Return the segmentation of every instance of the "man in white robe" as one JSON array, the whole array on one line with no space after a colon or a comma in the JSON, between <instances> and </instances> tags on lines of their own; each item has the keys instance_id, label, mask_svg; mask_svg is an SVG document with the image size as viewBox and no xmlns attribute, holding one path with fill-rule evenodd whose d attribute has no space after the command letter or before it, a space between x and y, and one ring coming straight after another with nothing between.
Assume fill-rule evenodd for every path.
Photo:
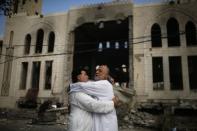
<instances>
[{"instance_id":1,"label":"man in white robe","mask_svg":"<svg viewBox=\"0 0 197 131\"><path fill-rule=\"evenodd\" d=\"M70 92L69 95L69 102L71 106L71 111L69 117L69 131L93 131L93 124L94 126L93 120L92 113L103 113L101 114L112 112L114 109L114 103L112 100L112 99L104 101L100 101L91 97L91 96L84 93L83 92ZM85 71L83 70L81 70L79 74L77 76L77 80L81 82L82 83L84 83L88 81L88 77ZM70 89L72 91L72 85Z\"/></svg>"},{"instance_id":2,"label":"man in white robe","mask_svg":"<svg viewBox=\"0 0 197 131\"><path fill-rule=\"evenodd\" d=\"M109 70L107 66L103 65L101 67L100 65L96 72L96 80L99 80L94 82L89 82L83 83L85 82L80 82L75 84L71 84L71 91L69 92L83 92L98 99L100 101L107 101L112 100L114 96L112 84L107 80L109 76ZM118 131L117 117L115 109L115 107L112 112L106 113L93 113L93 130L91 131Z\"/></svg>"}]
</instances>

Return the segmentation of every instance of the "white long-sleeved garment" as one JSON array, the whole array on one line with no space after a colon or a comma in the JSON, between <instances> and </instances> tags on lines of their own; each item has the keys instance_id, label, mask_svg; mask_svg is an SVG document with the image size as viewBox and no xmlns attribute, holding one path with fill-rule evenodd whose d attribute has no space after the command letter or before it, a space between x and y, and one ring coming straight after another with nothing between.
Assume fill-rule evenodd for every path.
<instances>
[{"instance_id":1,"label":"white long-sleeved garment","mask_svg":"<svg viewBox=\"0 0 197 131\"><path fill-rule=\"evenodd\" d=\"M92 131L93 129L93 122L92 113L90 112L99 113L108 113L114 110L114 105L113 101L99 101L86 94L82 92L74 92L69 95L69 102L71 106L71 110L69 118L69 131Z\"/></svg>"},{"instance_id":2,"label":"white long-sleeved garment","mask_svg":"<svg viewBox=\"0 0 197 131\"><path fill-rule=\"evenodd\" d=\"M103 101L108 100L112 100L113 96L114 98L113 88L111 84L106 80L99 80L101 81L89 82L85 82L87 83L81 82L73 84L70 85L71 88L70 92L83 92L92 96L96 97L100 100ZM103 114L93 113L93 130L91 131L118 131L117 117L116 114L115 107L114 110L112 112L105 114Z\"/></svg>"}]
</instances>

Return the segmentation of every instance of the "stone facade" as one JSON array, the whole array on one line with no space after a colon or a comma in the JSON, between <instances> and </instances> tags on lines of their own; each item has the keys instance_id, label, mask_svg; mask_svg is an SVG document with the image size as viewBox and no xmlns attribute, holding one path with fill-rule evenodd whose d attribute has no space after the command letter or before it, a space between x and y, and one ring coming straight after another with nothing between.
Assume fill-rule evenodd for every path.
<instances>
[{"instance_id":1,"label":"stone facade","mask_svg":"<svg viewBox=\"0 0 197 131\"><path fill-rule=\"evenodd\" d=\"M157 4L151 5L135 6L133 16L133 32L134 38L145 36L140 39L134 39L134 43L137 43L141 41L146 41L138 44L134 44L134 87L136 91L138 101L144 102L150 99L149 103L154 101L157 102L163 101L161 102L177 102L178 99L183 100L196 100L196 90L191 90L189 87L188 58L188 56L197 56L197 50L196 46L187 46L186 41L186 26L187 22L191 21L196 27L196 17L197 19L196 13L197 11L195 7L197 1L190 2L184 1L180 4L161 4L163 5ZM182 69L183 83L183 90L170 90L170 83L169 58L172 56L180 56L181 58ZM161 90L153 90L153 82L152 57L161 57L163 58L164 88ZM180 37L180 46L174 47L168 47L167 30L167 23L170 18L174 18L178 21L179 27L180 32L184 32ZM151 27L156 23L161 27L162 41L162 47L151 47Z\"/></svg>"},{"instance_id":2,"label":"stone facade","mask_svg":"<svg viewBox=\"0 0 197 131\"><path fill-rule=\"evenodd\" d=\"M135 91L134 102L177 102L177 100L195 100L197 99L195 90L190 90L189 85L189 80L187 60L188 55L197 56L197 50L196 46L188 47L186 45L185 33L179 37L181 38L180 46L176 47L168 47L168 43L166 38L162 38L162 47L158 48L151 48L151 26L156 23L160 25L162 37L165 37L167 33L166 24L169 19L173 17L178 21L180 31L185 31L185 24L189 21L193 22L196 25L197 14L196 3L195 1L183 1L171 4L167 3L144 5L137 6L128 0L122 1L105 3L83 6L71 9L64 13L51 14L46 16L40 15L32 15L36 11L40 12L41 2L29 12L24 10L29 8L29 6L24 4L22 10L8 18L6 22L6 30L4 36L4 47L2 51L7 56L2 56L1 61L9 61L0 65L1 69L0 82L1 91L0 89L0 106L15 108L18 100L22 98L26 97L28 90L32 88L32 75L34 62L40 62L39 85L39 90L37 96L40 101L53 98L60 102L67 103L66 94L66 89L71 81L71 72L73 68L73 58L75 41L75 29L87 23L94 23L123 20L128 19L128 30L129 58L129 88L131 88ZM170 90L169 67L168 56L181 56L183 83L183 90ZM161 90L153 90L152 62L152 58L157 56L162 57L163 59L164 88ZM52 61L51 89L45 89L46 61ZM43 30L44 34L42 46L42 51L39 53L35 53L37 45L37 34L40 29ZM48 52L49 37L51 32L54 32L55 36L54 52ZM20 89L23 69L22 68L24 62L27 64L25 89ZM31 36L31 44L29 54L24 54L26 38L28 34Z\"/></svg>"}]
</instances>

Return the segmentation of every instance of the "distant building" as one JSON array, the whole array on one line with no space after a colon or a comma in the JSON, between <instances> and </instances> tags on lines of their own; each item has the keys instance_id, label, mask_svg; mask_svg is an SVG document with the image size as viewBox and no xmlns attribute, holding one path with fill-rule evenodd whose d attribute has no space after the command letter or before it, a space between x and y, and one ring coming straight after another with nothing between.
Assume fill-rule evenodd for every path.
<instances>
[{"instance_id":1,"label":"distant building","mask_svg":"<svg viewBox=\"0 0 197 131\"><path fill-rule=\"evenodd\" d=\"M197 37L196 33L197 17L196 0L184 0L168 1L158 4L134 5L130 0L117 1L106 3L87 5L71 9L64 13L59 13L43 16L40 10L43 1L19 1L15 6L15 13L11 17L7 19L2 50L1 63L0 68L1 72L0 79L0 107L17 108L17 102L25 100L34 101L41 103L45 100L50 99L60 102L66 103L66 89L71 81L71 73L74 68L85 67L91 72L91 77L93 78L96 65L107 64L110 68L117 85L133 89L136 104L145 107L145 105L159 105L164 104L171 105L175 105L187 102L196 104L197 98L196 92L197 88Z\"/></svg>"}]
</instances>

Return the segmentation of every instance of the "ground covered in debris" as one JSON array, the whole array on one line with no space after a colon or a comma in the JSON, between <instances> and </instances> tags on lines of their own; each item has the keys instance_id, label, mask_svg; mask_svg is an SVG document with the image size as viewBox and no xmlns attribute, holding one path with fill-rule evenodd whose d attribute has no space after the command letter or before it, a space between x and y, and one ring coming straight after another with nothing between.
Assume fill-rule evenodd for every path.
<instances>
[{"instance_id":1,"label":"ground covered in debris","mask_svg":"<svg viewBox=\"0 0 197 131\"><path fill-rule=\"evenodd\" d=\"M191 131L195 130L196 131L197 127L196 128L197 118L194 116L174 116L176 115L168 116L163 114L159 114L149 113L132 108L129 108L129 105L123 104L116 109L117 111L118 117L119 131L167 131L172 130L172 128L178 126L177 130L186 131ZM57 109L51 110L46 111L43 117L44 118L39 118L38 115L37 110L29 109L20 109L16 110L6 109L0 109L0 130L3 131L41 131L45 130L50 131L67 131L68 125L68 115L66 111L65 113L65 108L61 108Z\"/></svg>"},{"instance_id":2,"label":"ground covered in debris","mask_svg":"<svg viewBox=\"0 0 197 131\"><path fill-rule=\"evenodd\" d=\"M0 130L3 131L20 131L18 130L25 131L39 131L43 130L52 131L66 131L68 126L68 118L65 116L69 116L63 112L50 111L45 113L44 118L45 119L38 119L38 115L36 111L34 110L26 109L14 110L4 109L0 109ZM119 131L130 131L132 128L132 131L151 131L155 128L154 123L155 125L155 120L151 117L148 115L143 113L141 114L133 110L130 110L130 112L126 111L125 110L123 114L118 112L123 109L122 108L117 110L117 112L119 115ZM145 120L144 117L148 117Z\"/></svg>"},{"instance_id":3,"label":"ground covered in debris","mask_svg":"<svg viewBox=\"0 0 197 131\"><path fill-rule=\"evenodd\" d=\"M43 119L38 121L37 114L38 113L34 110L26 109L15 110L5 109L0 109L0 130L3 131L41 131L45 130L50 131L66 131L68 126L67 116L67 115L61 112L56 113L52 112L46 112L45 116L47 116ZM119 116L119 126L119 131L130 131L132 128L132 131L152 131L152 129L147 125L149 124L152 126L154 120L150 120L150 118L146 121L141 121L140 117L144 117L140 115L136 112L132 110L129 115L127 114L125 110L125 114L120 114L123 116ZM142 124L143 125L149 128L142 128ZM117 112L119 111L118 109ZM130 120L133 119L132 121Z\"/></svg>"}]
</instances>

